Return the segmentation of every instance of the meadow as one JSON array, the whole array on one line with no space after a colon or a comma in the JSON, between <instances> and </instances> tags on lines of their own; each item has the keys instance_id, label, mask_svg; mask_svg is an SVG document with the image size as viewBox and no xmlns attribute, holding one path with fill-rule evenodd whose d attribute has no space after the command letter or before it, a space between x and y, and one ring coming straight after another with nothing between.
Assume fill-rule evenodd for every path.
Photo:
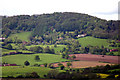
<instances>
[{"instance_id":1,"label":"meadow","mask_svg":"<svg viewBox=\"0 0 120 80\"><path fill-rule=\"evenodd\" d=\"M52 69L44 67L37 67L23 66L25 67L21 66L4 66L6 67L2 67L2 77L6 77L11 76L15 77L19 75L25 75L27 73L37 72L40 77L43 78L44 78L44 74L45 76L51 69L52 71Z\"/></svg>"},{"instance_id":2,"label":"meadow","mask_svg":"<svg viewBox=\"0 0 120 80\"><path fill-rule=\"evenodd\" d=\"M32 55L25 54L11 55L2 57L2 62L6 62L10 64L14 64L21 65L23 66L25 61L29 61L30 65L38 64L51 63L60 62L69 61L71 60L63 59L61 55L50 54L44 53L38 53L40 54L30 54ZM38 55L40 57L40 61L36 61L35 58L36 55Z\"/></svg>"},{"instance_id":3,"label":"meadow","mask_svg":"<svg viewBox=\"0 0 120 80\"><path fill-rule=\"evenodd\" d=\"M9 54L11 52L17 52L15 51L26 53L33 53L33 52L26 50L10 50L2 48L2 55L7 54Z\"/></svg>"},{"instance_id":4,"label":"meadow","mask_svg":"<svg viewBox=\"0 0 120 80\"><path fill-rule=\"evenodd\" d=\"M16 36L18 40L19 39L23 41L29 41L29 37L31 34L31 32L22 32L20 33L12 34L8 37L14 39Z\"/></svg>"},{"instance_id":5,"label":"meadow","mask_svg":"<svg viewBox=\"0 0 120 80\"><path fill-rule=\"evenodd\" d=\"M56 50L55 51L55 53L60 52L60 50L61 50L65 47L67 46L65 45L57 45L57 47L54 47L54 45L32 45L30 46L26 46L27 49L31 49L29 48L32 47L39 46L44 48L48 46L52 49Z\"/></svg>"},{"instance_id":6,"label":"meadow","mask_svg":"<svg viewBox=\"0 0 120 80\"><path fill-rule=\"evenodd\" d=\"M101 47L103 44L104 47L108 47L109 43L106 41L109 39L101 39L88 36L89 37L85 37L77 39L80 43L82 47L83 45L84 47L89 45L93 46L97 46Z\"/></svg>"}]
</instances>

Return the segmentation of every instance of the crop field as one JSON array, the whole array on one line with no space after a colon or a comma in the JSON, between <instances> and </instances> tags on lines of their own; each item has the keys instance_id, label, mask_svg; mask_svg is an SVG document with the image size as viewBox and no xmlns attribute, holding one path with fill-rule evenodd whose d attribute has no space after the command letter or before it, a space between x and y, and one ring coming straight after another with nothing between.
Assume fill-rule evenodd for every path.
<instances>
[{"instance_id":1,"label":"crop field","mask_svg":"<svg viewBox=\"0 0 120 80\"><path fill-rule=\"evenodd\" d=\"M20 33L12 34L8 37L14 39L12 38L16 37L21 40L25 41L29 41L29 37L31 34L31 32L22 32Z\"/></svg>"},{"instance_id":2,"label":"crop field","mask_svg":"<svg viewBox=\"0 0 120 80\"><path fill-rule=\"evenodd\" d=\"M44 67L35 67L23 66L25 67L21 66L5 66L7 67L2 67L2 75L3 77L14 76L15 77L21 74L23 75L27 73L37 72L40 77L43 78L45 74L47 74L51 69L52 71L52 69Z\"/></svg>"},{"instance_id":3,"label":"crop field","mask_svg":"<svg viewBox=\"0 0 120 80\"><path fill-rule=\"evenodd\" d=\"M60 56L62 55L58 55L50 54L43 53L41 54L35 54L27 55L29 54L24 55L26 54L11 55L2 57L2 61L5 62L10 63L8 64L13 64L22 65L23 66L25 61L27 61L25 60L29 61L30 65L39 64L49 63L60 62L69 61L71 60L64 59ZM35 58L36 55L39 55L40 59L40 61L36 61Z\"/></svg>"},{"instance_id":4,"label":"crop field","mask_svg":"<svg viewBox=\"0 0 120 80\"><path fill-rule=\"evenodd\" d=\"M75 61L76 60L81 60L90 61L94 61L107 62L115 64L120 64L120 59L119 61L120 57L120 56L110 56L104 55L104 57L101 56L103 55L99 55L87 54L72 54L69 56L75 55L76 57Z\"/></svg>"},{"instance_id":5,"label":"crop field","mask_svg":"<svg viewBox=\"0 0 120 80\"><path fill-rule=\"evenodd\" d=\"M84 45L84 47L89 45L93 46L97 46L101 47L102 45L106 47L108 47L109 43L108 44L107 39L101 39L88 36L89 37L85 37L77 39L80 43L83 47Z\"/></svg>"},{"instance_id":6,"label":"crop field","mask_svg":"<svg viewBox=\"0 0 120 80\"><path fill-rule=\"evenodd\" d=\"M85 68L99 66L104 66L108 64L112 65L109 63L104 63L96 61L74 61L70 63L72 64L71 68ZM62 62L62 63L66 68L67 66L67 62ZM58 67L58 63L54 63L54 66L57 67Z\"/></svg>"}]
</instances>

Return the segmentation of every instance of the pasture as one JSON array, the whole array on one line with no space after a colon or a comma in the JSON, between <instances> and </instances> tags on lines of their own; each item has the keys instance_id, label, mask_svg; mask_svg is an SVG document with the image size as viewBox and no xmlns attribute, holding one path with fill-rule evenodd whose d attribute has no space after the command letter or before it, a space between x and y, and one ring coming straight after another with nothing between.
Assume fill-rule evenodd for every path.
<instances>
[{"instance_id":1,"label":"pasture","mask_svg":"<svg viewBox=\"0 0 120 80\"><path fill-rule=\"evenodd\" d=\"M51 63L60 62L69 61L71 60L63 59L61 55L57 55L51 54L41 53L41 54L30 54L32 55L25 54L11 55L2 57L2 61L5 62L10 63L8 64L13 64L22 65L23 66L25 61L27 61L25 60L29 61L30 65L38 64ZM38 55L40 57L40 61L36 61L35 58L36 55Z\"/></svg>"},{"instance_id":2,"label":"pasture","mask_svg":"<svg viewBox=\"0 0 120 80\"><path fill-rule=\"evenodd\" d=\"M18 40L19 39L23 41L29 41L29 37L31 34L31 32L22 32L20 33L12 34L8 37L14 39L16 36Z\"/></svg>"},{"instance_id":3,"label":"pasture","mask_svg":"<svg viewBox=\"0 0 120 80\"><path fill-rule=\"evenodd\" d=\"M29 48L32 47L39 46L44 48L48 46L52 49L56 50L55 51L55 53L60 52L60 50L61 50L65 47L67 46L65 45L57 45L57 47L54 47L54 45L32 45L30 46L26 46L27 49L31 49Z\"/></svg>"},{"instance_id":4,"label":"pasture","mask_svg":"<svg viewBox=\"0 0 120 80\"><path fill-rule=\"evenodd\" d=\"M89 37L85 37L77 39L80 43L83 47L84 45L84 47L89 45L93 46L97 46L101 47L102 45L106 47L108 47L109 43L108 44L107 39L101 39L88 36Z\"/></svg>"},{"instance_id":5,"label":"pasture","mask_svg":"<svg viewBox=\"0 0 120 80\"><path fill-rule=\"evenodd\" d=\"M44 78L45 73L46 75L51 69L52 71L52 69L44 67L35 67L23 66L25 67L21 66L4 66L6 67L2 67L2 77L14 76L15 77L19 75L25 75L27 73L37 72L40 77L43 78Z\"/></svg>"},{"instance_id":6,"label":"pasture","mask_svg":"<svg viewBox=\"0 0 120 80\"><path fill-rule=\"evenodd\" d=\"M26 53L33 53L33 52L25 50L10 50L2 48L1 51L2 49L2 55L5 54L9 54L11 52L17 52L15 51Z\"/></svg>"}]
</instances>

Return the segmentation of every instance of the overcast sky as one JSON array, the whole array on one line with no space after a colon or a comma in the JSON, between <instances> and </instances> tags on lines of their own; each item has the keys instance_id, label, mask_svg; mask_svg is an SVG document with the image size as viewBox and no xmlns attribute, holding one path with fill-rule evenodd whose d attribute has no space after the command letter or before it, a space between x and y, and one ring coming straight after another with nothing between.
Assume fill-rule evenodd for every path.
<instances>
[{"instance_id":1,"label":"overcast sky","mask_svg":"<svg viewBox=\"0 0 120 80\"><path fill-rule=\"evenodd\" d=\"M83 13L98 17L103 19L110 20L117 20L118 18L118 4L119 0L1 0L0 3L0 15L12 16L15 15L26 15L41 14L46 13L63 12L72 12Z\"/></svg>"}]
</instances>

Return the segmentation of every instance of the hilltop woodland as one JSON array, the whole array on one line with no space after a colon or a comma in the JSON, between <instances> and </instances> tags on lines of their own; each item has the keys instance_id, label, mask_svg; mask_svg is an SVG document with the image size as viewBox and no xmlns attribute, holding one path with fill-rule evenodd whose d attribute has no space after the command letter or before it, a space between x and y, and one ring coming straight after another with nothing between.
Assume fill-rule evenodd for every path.
<instances>
[{"instance_id":1,"label":"hilltop woodland","mask_svg":"<svg viewBox=\"0 0 120 80\"><path fill-rule=\"evenodd\" d=\"M83 54L82 55L86 54L87 55L95 55L100 56L100 60L102 57L105 61L107 56L108 57L114 56L114 62L113 60L114 63L116 59L115 57L120 56L120 36L119 32L120 28L120 21L118 20L115 21L113 20L108 21L95 17L85 14L68 12L60 13L56 12L52 14L30 15L22 15L7 17L9 16L3 16L2 25L2 35L0 35L3 39L1 41L2 47L0 44L0 51L2 48L2 53L0 56L1 59L1 55L3 61L1 66L5 66L7 67L3 67L3 77L20 78L44 78L59 79L63 80L63 78L71 80L83 79L87 80L93 78L99 80L97 79L101 77L107 78L120 78L120 65L115 63L117 65L112 65L100 66L92 67L81 69L72 68L71 66L74 66L71 61L75 62L79 57L75 55ZM54 66L54 63L58 63L57 67ZM62 63L62 62L66 62L66 66ZM107 74L107 76L106 77L102 76L104 75ZM100 63L100 61L99 62L95 62L96 64ZM111 58L108 58L108 62L109 60ZM72 55L74 56L69 56Z\"/></svg>"},{"instance_id":2,"label":"hilltop woodland","mask_svg":"<svg viewBox=\"0 0 120 80\"><path fill-rule=\"evenodd\" d=\"M119 27L120 27L119 24L120 23L119 21L115 21L111 20L109 21L97 18L86 14L76 13L65 12L63 13L56 13L58 12L51 14L34 15L30 16L28 15L24 15L9 17L4 16L3 19L3 24L2 22L3 27L2 31L3 37L8 37L11 33L15 33L23 31L32 31L32 33L31 37L40 36L38 37L43 37L45 35L55 32L63 32L65 35L68 32L72 31L75 33L70 35L70 36L74 38L79 34L83 34L85 33L90 36L93 36L99 38L103 38L117 39L119 38L118 31L120 30Z\"/></svg>"}]
</instances>

